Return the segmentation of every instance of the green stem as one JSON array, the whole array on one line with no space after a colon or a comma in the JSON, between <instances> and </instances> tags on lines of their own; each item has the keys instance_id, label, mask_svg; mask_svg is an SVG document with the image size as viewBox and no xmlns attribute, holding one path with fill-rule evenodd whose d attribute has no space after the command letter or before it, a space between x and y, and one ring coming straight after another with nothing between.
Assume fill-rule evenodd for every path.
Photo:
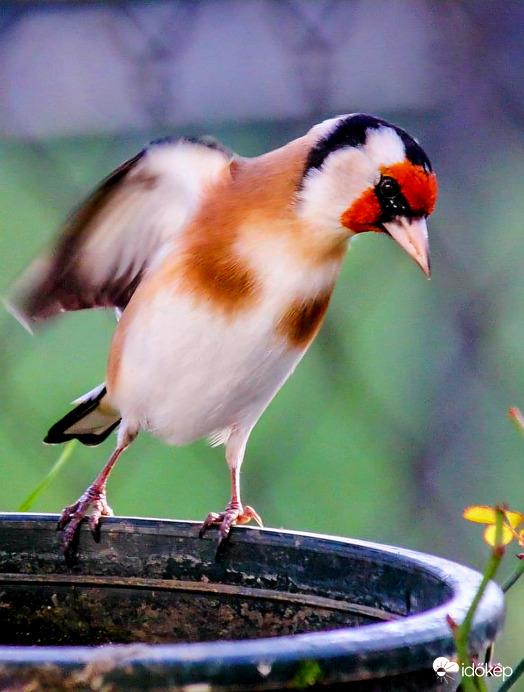
<instances>
[{"instance_id":1,"label":"green stem","mask_svg":"<svg viewBox=\"0 0 524 692\"><path fill-rule=\"evenodd\" d=\"M502 509L497 509L495 529L495 546L486 567L479 587L462 623L458 627L455 633L455 641L457 649L457 653L460 669L470 664L469 640L473 619L480 601L490 580L492 580L498 569L504 553L504 549L501 544L502 532L502 526L504 515ZM472 678L463 676L460 684L462 692L487 692L487 688L483 679L479 677Z\"/></svg>"},{"instance_id":2,"label":"green stem","mask_svg":"<svg viewBox=\"0 0 524 692\"><path fill-rule=\"evenodd\" d=\"M522 659L515 669L512 674L503 684L499 689L498 692L507 692L517 681L524 673L524 659Z\"/></svg>"},{"instance_id":3,"label":"green stem","mask_svg":"<svg viewBox=\"0 0 524 692\"><path fill-rule=\"evenodd\" d=\"M67 442L60 456L41 483L37 487L21 504L18 509L19 512L25 512L32 506L34 502L58 474L69 458L78 440L74 439L68 442Z\"/></svg>"},{"instance_id":4,"label":"green stem","mask_svg":"<svg viewBox=\"0 0 524 692\"><path fill-rule=\"evenodd\" d=\"M503 583L501 587L505 594L517 581L521 577L524 572L524 560L519 560L519 563L514 573Z\"/></svg>"}]
</instances>

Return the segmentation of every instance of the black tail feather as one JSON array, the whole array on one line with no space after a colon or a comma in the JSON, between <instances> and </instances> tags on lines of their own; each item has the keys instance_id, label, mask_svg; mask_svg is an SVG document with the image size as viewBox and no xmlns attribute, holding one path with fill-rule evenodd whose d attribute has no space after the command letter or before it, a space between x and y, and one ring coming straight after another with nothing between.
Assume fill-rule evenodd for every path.
<instances>
[{"instance_id":1,"label":"black tail feather","mask_svg":"<svg viewBox=\"0 0 524 692\"><path fill-rule=\"evenodd\" d=\"M44 443L51 444L59 444L72 439L77 439L83 444L89 446L95 446L104 441L119 424L121 419L116 416L107 415L107 426L98 424L91 429L84 432L67 432L77 423L83 420L96 411L101 401L107 392L105 385L100 385L91 393L82 398L77 406L52 426L44 439Z\"/></svg>"}]
</instances>

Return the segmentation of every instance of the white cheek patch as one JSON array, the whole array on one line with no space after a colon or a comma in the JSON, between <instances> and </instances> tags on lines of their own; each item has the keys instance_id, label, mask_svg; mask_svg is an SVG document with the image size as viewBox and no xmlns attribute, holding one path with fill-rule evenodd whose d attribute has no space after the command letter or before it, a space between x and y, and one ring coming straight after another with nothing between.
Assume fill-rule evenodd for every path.
<instances>
[{"instance_id":1,"label":"white cheek patch","mask_svg":"<svg viewBox=\"0 0 524 692\"><path fill-rule=\"evenodd\" d=\"M377 167L361 147L345 147L329 155L321 169L312 169L305 178L300 195L299 214L319 229L335 231L341 228L340 218L345 210L367 189L375 185L377 181Z\"/></svg>"},{"instance_id":2,"label":"white cheek patch","mask_svg":"<svg viewBox=\"0 0 524 692\"><path fill-rule=\"evenodd\" d=\"M306 219L319 230L338 232L341 228L340 217L364 191L376 185L380 179L380 168L404 161L405 157L404 145L400 137L391 127L383 127L367 129L365 146L347 146L334 151L327 157L320 169L311 169L305 178L299 198L298 212L302 218ZM326 121L317 127L326 129L328 133L338 123L339 119Z\"/></svg>"},{"instance_id":3,"label":"white cheek patch","mask_svg":"<svg viewBox=\"0 0 524 692\"><path fill-rule=\"evenodd\" d=\"M367 154L375 165L377 169L381 166L389 166L404 161L406 156L404 145L398 134L392 128L386 127L381 127L377 129L368 129L367 134L365 148Z\"/></svg>"}]
</instances>

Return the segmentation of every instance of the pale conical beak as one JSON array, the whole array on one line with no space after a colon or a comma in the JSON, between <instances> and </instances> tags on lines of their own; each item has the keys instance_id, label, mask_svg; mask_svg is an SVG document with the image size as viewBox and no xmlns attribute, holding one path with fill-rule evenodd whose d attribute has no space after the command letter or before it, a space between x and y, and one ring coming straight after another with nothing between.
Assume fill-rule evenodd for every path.
<instances>
[{"instance_id":1,"label":"pale conical beak","mask_svg":"<svg viewBox=\"0 0 524 692\"><path fill-rule=\"evenodd\" d=\"M430 261L428 237L426 222L425 218L420 218L410 219L406 217L398 217L391 221L382 224L385 229L413 259L417 262L428 277L430 276Z\"/></svg>"}]
</instances>

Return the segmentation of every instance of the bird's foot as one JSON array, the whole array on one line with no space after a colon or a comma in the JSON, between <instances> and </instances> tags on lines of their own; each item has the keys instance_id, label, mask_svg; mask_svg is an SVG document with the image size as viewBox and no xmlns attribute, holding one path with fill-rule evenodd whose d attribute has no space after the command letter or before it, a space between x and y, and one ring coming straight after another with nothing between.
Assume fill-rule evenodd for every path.
<instances>
[{"instance_id":1,"label":"bird's foot","mask_svg":"<svg viewBox=\"0 0 524 692\"><path fill-rule=\"evenodd\" d=\"M229 502L224 511L220 513L213 512L209 513L201 526L198 537L202 538L206 532L211 526L218 525L217 561L220 558L221 550L227 541L232 526L246 524L253 520L261 527L263 527L263 523L257 512L251 506L243 506L239 503L233 502Z\"/></svg>"},{"instance_id":2,"label":"bird's foot","mask_svg":"<svg viewBox=\"0 0 524 692\"><path fill-rule=\"evenodd\" d=\"M76 561L79 533L79 528L82 521L86 516L89 509L93 508L91 514L88 518L88 523L95 541L100 542L100 517L105 516L113 516L113 511L107 502L105 489L98 486L96 482L90 486L75 503L64 508L57 524L57 530L62 532L62 545L66 563L71 567Z\"/></svg>"}]
</instances>

